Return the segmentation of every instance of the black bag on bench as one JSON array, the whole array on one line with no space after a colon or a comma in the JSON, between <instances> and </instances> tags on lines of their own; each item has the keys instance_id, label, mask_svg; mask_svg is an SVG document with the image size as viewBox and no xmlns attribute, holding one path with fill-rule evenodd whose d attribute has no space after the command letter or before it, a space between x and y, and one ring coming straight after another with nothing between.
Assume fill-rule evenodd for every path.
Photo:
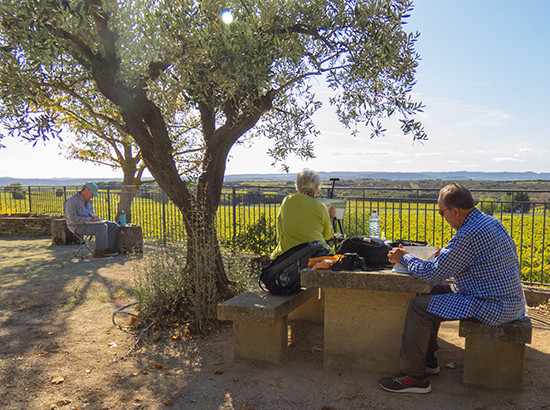
<instances>
[{"instance_id":1,"label":"black bag on bench","mask_svg":"<svg viewBox=\"0 0 550 410\"><path fill-rule=\"evenodd\" d=\"M259 278L259 285L264 291L268 291L274 295L284 295L296 293L300 290L300 270L307 267L310 258L328 255L330 250L324 247L323 243L318 240L313 242L307 242L296 246L288 250L274 260L267 266L263 268Z\"/></svg>"}]
</instances>

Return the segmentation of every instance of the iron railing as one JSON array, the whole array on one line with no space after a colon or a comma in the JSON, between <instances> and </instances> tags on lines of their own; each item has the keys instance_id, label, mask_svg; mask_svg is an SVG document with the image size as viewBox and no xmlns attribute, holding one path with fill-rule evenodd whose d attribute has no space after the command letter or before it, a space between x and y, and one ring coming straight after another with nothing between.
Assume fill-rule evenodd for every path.
<instances>
[{"instance_id":1,"label":"iron railing","mask_svg":"<svg viewBox=\"0 0 550 410\"><path fill-rule=\"evenodd\" d=\"M433 246L444 247L454 233L438 212L437 201L438 189L390 188L334 188L334 197L345 200L345 213L341 225L347 237L368 234L368 220L373 210L377 210L381 220L381 231L388 240L405 239L426 242ZM550 233L550 204L543 199L548 198L549 191L472 190L479 209L500 219L516 242L524 283L550 285L550 253L546 246ZM295 191L291 185L281 186L232 186L224 187L217 216L217 232L222 246L247 246L250 242L250 235L265 236L263 243L274 243L276 216L282 198ZM184 241L186 237L182 214L159 187L146 185L139 188L132 206L132 222L141 225L146 239L167 241ZM63 202L81 187L9 186L0 188L0 214L28 213L49 214L63 214ZM93 200L96 214L105 219L114 220L121 194L120 188L100 190L99 196ZM520 193L529 195L530 201L515 201L514 196ZM331 197L331 188L326 187L319 196ZM511 194L510 199L496 199L505 193ZM260 223L264 224L259 231L251 228Z\"/></svg>"}]
</instances>

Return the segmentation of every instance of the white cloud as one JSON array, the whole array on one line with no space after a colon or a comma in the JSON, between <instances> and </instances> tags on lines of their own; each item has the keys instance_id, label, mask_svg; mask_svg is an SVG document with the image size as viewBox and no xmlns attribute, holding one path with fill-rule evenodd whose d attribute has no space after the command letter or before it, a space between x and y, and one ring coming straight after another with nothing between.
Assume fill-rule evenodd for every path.
<instances>
[{"instance_id":1,"label":"white cloud","mask_svg":"<svg viewBox=\"0 0 550 410\"><path fill-rule=\"evenodd\" d=\"M381 157L381 156L398 157L406 156L409 155L401 151L383 150L360 150L354 149L356 150L342 151L338 151L332 152L331 156L359 156L364 157L362 156Z\"/></svg>"},{"instance_id":2,"label":"white cloud","mask_svg":"<svg viewBox=\"0 0 550 410\"><path fill-rule=\"evenodd\" d=\"M533 150L534 149L527 148L523 148L518 151L520 152L532 152Z\"/></svg>"},{"instance_id":3,"label":"white cloud","mask_svg":"<svg viewBox=\"0 0 550 410\"><path fill-rule=\"evenodd\" d=\"M509 157L496 157L492 159L492 161L497 162L525 162L525 160L524 159L520 159Z\"/></svg>"},{"instance_id":4,"label":"white cloud","mask_svg":"<svg viewBox=\"0 0 550 410\"><path fill-rule=\"evenodd\" d=\"M413 155L418 156L440 156L445 154L442 152L423 152L421 153L416 153Z\"/></svg>"}]
</instances>

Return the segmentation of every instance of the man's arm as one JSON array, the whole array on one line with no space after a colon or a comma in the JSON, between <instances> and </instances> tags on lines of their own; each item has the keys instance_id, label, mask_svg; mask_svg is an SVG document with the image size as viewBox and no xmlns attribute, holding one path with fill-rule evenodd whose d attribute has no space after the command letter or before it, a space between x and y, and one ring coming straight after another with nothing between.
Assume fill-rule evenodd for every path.
<instances>
[{"instance_id":1,"label":"man's arm","mask_svg":"<svg viewBox=\"0 0 550 410\"><path fill-rule=\"evenodd\" d=\"M82 206L73 198L69 198L65 203L64 209L69 225L75 225L73 226L84 224L92 221L92 216L85 215L81 215L81 211Z\"/></svg>"},{"instance_id":2,"label":"man's arm","mask_svg":"<svg viewBox=\"0 0 550 410\"><path fill-rule=\"evenodd\" d=\"M462 272L466 267L470 265L472 259L475 258L475 250L471 248L471 241L466 240L459 233L451 239L446 247L440 250L440 254L436 257L434 261L425 261L410 254L403 256L401 262L413 275L428 281L435 281L448 279Z\"/></svg>"}]
</instances>

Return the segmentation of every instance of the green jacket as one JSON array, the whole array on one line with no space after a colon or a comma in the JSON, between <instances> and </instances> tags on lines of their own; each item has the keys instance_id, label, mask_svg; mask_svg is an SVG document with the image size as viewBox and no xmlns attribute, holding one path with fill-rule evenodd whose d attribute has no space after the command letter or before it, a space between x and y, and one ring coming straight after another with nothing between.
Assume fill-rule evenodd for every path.
<instances>
[{"instance_id":1,"label":"green jacket","mask_svg":"<svg viewBox=\"0 0 550 410\"><path fill-rule=\"evenodd\" d=\"M271 255L272 260L294 246L307 242L318 240L322 241L327 248L331 250L331 254L334 254L334 250L327 245L326 241L333 238L334 232L331 220L326 206L312 197L301 193L296 193L286 197L283 201L277 215L277 247Z\"/></svg>"}]
</instances>

